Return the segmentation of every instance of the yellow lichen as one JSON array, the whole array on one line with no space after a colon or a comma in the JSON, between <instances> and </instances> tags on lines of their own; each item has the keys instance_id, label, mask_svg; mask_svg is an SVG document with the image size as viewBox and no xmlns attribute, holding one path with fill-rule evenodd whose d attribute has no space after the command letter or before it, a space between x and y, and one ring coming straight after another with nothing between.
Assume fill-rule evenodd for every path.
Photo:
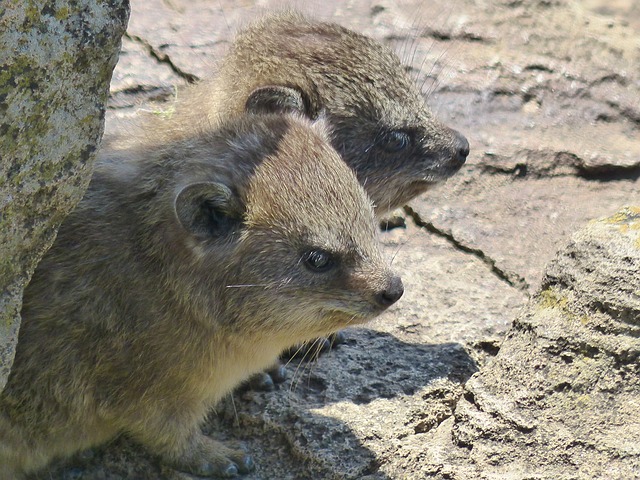
<instances>
[{"instance_id":1,"label":"yellow lichen","mask_svg":"<svg viewBox=\"0 0 640 480\"><path fill-rule=\"evenodd\" d=\"M571 322L579 322L583 325L591 324L591 317L587 315L577 315L569 308L569 299L565 296L561 296L558 291L552 288L549 288L540 292L537 297L537 303L541 309L556 309L562 316L564 318Z\"/></svg>"},{"instance_id":2,"label":"yellow lichen","mask_svg":"<svg viewBox=\"0 0 640 480\"><path fill-rule=\"evenodd\" d=\"M538 298L538 303L540 307L545 309L552 308L556 308L561 310L565 309L568 302L567 298L565 297L560 298L555 291L550 288L539 293Z\"/></svg>"},{"instance_id":3,"label":"yellow lichen","mask_svg":"<svg viewBox=\"0 0 640 480\"><path fill-rule=\"evenodd\" d=\"M612 216L598 221L600 221L606 224L617 225L620 233L626 235L631 231L640 231L640 207L634 207L630 206L622 209ZM636 247L640 248L640 238L634 242Z\"/></svg>"},{"instance_id":4,"label":"yellow lichen","mask_svg":"<svg viewBox=\"0 0 640 480\"><path fill-rule=\"evenodd\" d=\"M66 19L69 15L69 8L65 7L62 7L56 12L55 17L57 20L61 20Z\"/></svg>"},{"instance_id":5,"label":"yellow lichen","mask_svg":"<svg viewBox=\"0 0 640 480\"><path fill-rule=\"evenodd\" d=\"M620 224L622 223L631 225L640 224L640 207L626 207L612 216L605 219L604 218L604 222L610 224ZM640 228L640 227L633 227L636 228Z\"/></svg>"},{"instance_id":6,"label":"yellow lichen","mask_svg":"<svg viewBox=\"0 0 640 480\"><path fill-rule=\"evenodd\" d=\"M590 406L593 402L593 401L592 397L588 394L583 394L576 398L576 405L583 408Z\"/></svg>"}]
</instances>

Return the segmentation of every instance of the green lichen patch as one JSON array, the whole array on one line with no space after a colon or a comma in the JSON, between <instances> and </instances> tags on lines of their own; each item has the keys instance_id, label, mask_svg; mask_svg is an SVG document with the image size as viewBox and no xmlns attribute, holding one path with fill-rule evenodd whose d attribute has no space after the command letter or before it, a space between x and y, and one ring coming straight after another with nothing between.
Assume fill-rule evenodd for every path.
<instances>
[{"instance_id":1,"label":"green lichen patch","mask_svg":"<svg viewBox=\"0 0 640 480\"><path fill-rule=\"evenodd\" d=\"M541 291L538 295L538 305L543 309L548 309L552 308L562 310L566 309L568 303L568 299L562 296L554 289L550 287L545 290Z\"/></svg>"},{"instance_id":2,"label":"green lichen patch","mask_svg":"<svg viewBox=\"0 0 640 480\"><path fill-rule=\"evenodd\" d=\"M560 313L563 318L573 323L579 322L581 325L586 325L592 322L588 315L579 315L573 307L567 295L561 292L556 288L550 287L538 293L537 298L537 305L540 310L549 309L553 309Z\"/></svg>"}]
</instances>

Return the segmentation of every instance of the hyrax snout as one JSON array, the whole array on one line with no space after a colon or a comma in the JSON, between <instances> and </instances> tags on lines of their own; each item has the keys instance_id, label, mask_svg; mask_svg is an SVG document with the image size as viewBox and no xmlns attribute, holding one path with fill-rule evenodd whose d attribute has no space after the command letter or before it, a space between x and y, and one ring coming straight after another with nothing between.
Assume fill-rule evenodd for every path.
<instances>
[{"instance_id":1,"label":"hyrax snout","mask_svg":"<svg viewBox=\"0 0 640 480\"><path fill-rule=\"evenodd\" d=\"M251 115L162 136L145 135L128 148L102 155L86 196L61 227L56 242L38 267L25 293L22 324L15 363L5 390L0 395L0 480L12 480L45 466L53 457L62 457L126 433L176 469L203 476L240 474L253 468L252 459L241 451L230 449L200 432L199 425L210 408L240 382L274 362L283 348L375 317L400 298L403 284L381 255L371 203L352 172L331 147L323 120L312 122L293 115Z\"/></svg>"}]
</instances>

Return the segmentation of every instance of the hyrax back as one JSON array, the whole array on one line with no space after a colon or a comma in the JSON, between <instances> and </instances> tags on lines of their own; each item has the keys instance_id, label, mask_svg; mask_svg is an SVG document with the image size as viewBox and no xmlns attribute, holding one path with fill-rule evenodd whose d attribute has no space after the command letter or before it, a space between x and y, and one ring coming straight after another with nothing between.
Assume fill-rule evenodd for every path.
<instances>
[{"instance_id":1,"label":"hyrax back","mask_svg":"<svg viewBox=\"0 0 640 480\"><path fill-rule=\"evenodd\" d=\"M251 469L251 459L242 452L229 449L200 433L199 425L208 409L242 380L273 363L285 347L376 316L402 295L402 284L381 257L370 202L351 171L330 146L321 120L315 123L293 116L257 116L236 118L215 127L192 128L139 140L136 146L101 157L87 195L61 227L56 242L44 258L25 293L22 326L15 363L5 390L0 395L0 480L13 479L46 465L50 460L105 441L120 433L127 433L174 467L200 475L231 475Z\"/></svg>"},{"instance_id":2,"label":"hyrax back","mask_svg":"<svg viewBox=\"0 0 640 480\"><path fill-rule=\"evenodd\" d=\"M268 16L242 31L236 38L214 77L199 84L177 106L177 115L201 115L203 107L213 119L242 115L245 111L278 112L295 110L313 119L323 112L332 128L332 144L355 173L372 199L378 215L400 206L432 185L453 175L465 162L470 147L463 136L440 123L424 104L424 100L397 57L391 50L372 39L335 24L312 21L296 13L288 12Z\"/></svg>"}]
</instances>

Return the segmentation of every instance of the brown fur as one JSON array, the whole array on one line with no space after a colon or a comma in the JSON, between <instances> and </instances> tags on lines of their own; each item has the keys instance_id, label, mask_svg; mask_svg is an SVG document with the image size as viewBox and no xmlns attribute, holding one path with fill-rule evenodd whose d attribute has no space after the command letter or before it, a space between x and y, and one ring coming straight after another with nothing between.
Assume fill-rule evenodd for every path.
<instances>
[{"instance_id":1,"label":"brown fur","mask_svg":"<svg viewBox=\"0 0 640 480\"><path fill-rule=\"evenodd\" d=\"M370 202L351 171L330 146L322 120L315 123L293 116L259 115L231 120L213 128L181 129L168 120L162 143L153 135L132 147L101 157L87 195L61 227L56 242L43 259L25 293L18 349L8 384L0 396L0 480L12 480L46 465L53 457L63 457L126 432L173 467L201 475L226 475L252 467L244 452L232 450L200 433L199 425L210 407L248 376L272 364L283 348L376 316L403 293L401 283L381 257ZM319 249L332 252L335 264L326 272L312 271L304 261L306 252Z\"/></svg>"},{"instance_id":2,"label":"brown fur","mask_svg":"<svg viewBox=\"0 0 640 480\"><path fill-rule=\"evenodd\" d=\"M397 57L391 50L372 39L332 23L314 22L292 11L268 16L245 29L236 38L214 77L199 84L178 101L176 115L200 117L204 108L213 120L241 115L248 109L274 112L278 111L297 110L313 119L323 112L332 128L332 144L352 169L374 202L377 216L398 207L435 184L451 176L462 166L468 153L468 143L460 134L441 124L424 104L423 99ZM392 151L394 132L407 133L408 144L403 148Z\"/></svg>"}]
</instances>

